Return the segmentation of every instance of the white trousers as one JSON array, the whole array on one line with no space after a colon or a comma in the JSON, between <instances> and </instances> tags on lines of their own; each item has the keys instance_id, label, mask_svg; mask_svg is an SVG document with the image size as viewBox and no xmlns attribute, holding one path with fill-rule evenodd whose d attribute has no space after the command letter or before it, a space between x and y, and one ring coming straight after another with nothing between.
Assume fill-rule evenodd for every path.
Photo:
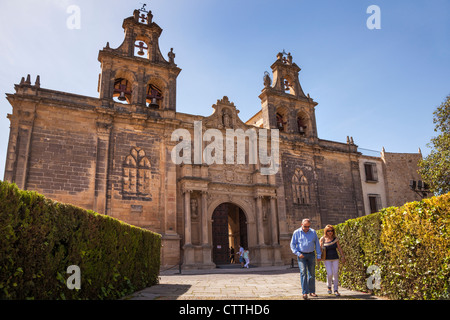
<instances>
[{"instance_id":1,"label":"white trousers","mask_svg":"<svg viewBox=\"0 0 450 320\"><path fill-rule=\"evenodd\" d=\"M334 287L334 291L338 291L338 284L339 260L325 260L324 262L327 274L327 284L328 288L332 288L332 280L335 280L333 281Z\"/></svg>"}]
</instances>

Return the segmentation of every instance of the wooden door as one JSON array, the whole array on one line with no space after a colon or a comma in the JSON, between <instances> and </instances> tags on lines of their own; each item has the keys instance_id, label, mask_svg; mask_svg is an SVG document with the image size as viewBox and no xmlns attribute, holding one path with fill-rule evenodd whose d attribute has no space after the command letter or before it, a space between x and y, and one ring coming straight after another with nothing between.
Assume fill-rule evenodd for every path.
<instances>
[{"instance_id":1,"label":"wooden door","mask_svg":"<svg viewBox=\"0 0 450 320\"><path fill-rule=\"evenodd\" d=\"M226 264L230 263L229 241L228 226L228 216L229 204L225 203L217 207L213 214L213 224L212 228L213 240L213 262L216 264Z\"/></svg>"}]
</instances>

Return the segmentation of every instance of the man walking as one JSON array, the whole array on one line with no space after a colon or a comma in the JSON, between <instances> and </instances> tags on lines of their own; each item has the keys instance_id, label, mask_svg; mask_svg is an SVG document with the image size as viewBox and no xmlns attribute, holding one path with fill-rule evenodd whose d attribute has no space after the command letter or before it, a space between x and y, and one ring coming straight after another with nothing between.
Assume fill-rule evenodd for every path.
<instances>
[{"instance_id":1,"label":"man walking","mask_svg":"<svg viewBox=\"0 0 450 320\"><path fill-rule=\"evenodd\" d=\"M311 228L311 223L309 219L304 219L300 228L294 231L290 244L292 252L297 256L300 271L300 275L303 298L308 299L308 293L313 297L317 297L315 290L315 261L314 250L316 251L317 259L319 262L321 257L321 252L319 240L315 230Z\"/></svg>"}]
</instances>

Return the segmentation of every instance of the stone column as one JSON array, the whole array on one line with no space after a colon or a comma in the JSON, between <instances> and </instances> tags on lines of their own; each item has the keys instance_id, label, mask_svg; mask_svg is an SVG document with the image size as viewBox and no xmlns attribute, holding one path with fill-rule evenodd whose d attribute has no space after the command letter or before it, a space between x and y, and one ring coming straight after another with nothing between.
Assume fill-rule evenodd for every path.
<instances>
[{"instance_id":1,"label":"stone column","mask_svg":"<svg viewBox=\"0 0 450 320\"><path fill-rule=\"evenodd\" d=\"M184 237L185 241L184 245L191 245L191 219L190 198L190 194L193 190L185 190L184 193L184 201L185 199L184 206L184 218L185 224L184 229L185 233Z\"/></svg>"},{"instance_id":2,"label":"stone column","mask_svg":"<svg viewBox=\"0 0 450 320\"><path fill-rule=\"evenodd\" d=\"M201 211L201 227L202 233L201 231L202 237L202 243L203 245L207 245L209 243L208 228L207 206L207 195L208 195L206 191L202 191Z\"/></svg>"},{"instance_id":3,"label":"stone column","mask_svg":"<svg viewBox=\"0 0 450 320\"><path fill-rule=\"evenodd\" d=\"M212 260L212 244L209 242L212 237L211 232L212 228L212 224L211 219L208 219L207 202L208 195L207 191L202 191L201 210L201 237L202 249L203 263L202 268L206 269L210 268L212 269L216 267Z\"/></svg>"},{"instance_id":4,"label":"stone column","mask_svg":"<svg viewBox=\"0 0 450 320\"><path fill-rule=\"evenodd\" d=\"M184 229L184 240L185 238L183 249L183 269L190 269L195 268L194 247L192 244L192 238L191 215L191 208L190 201L191 197L190 195L193 190L185 189L184 192L184 220L185 224Z\"/></svg>"},{"instance_id":5,"label":"stone column","mask_svg":"<svg viewBox=\"0 0 450 320\"><path fill-rule=\"evenodd\" d=\"M109 154L110 136L112 128L112 119L107 120L100 117L97 122L97 155L95 171L95 178L94 205L93 210L99 213L104 214L109 214L106 211L107 203L106 205L107 193L108 167L109 159Z\"/></svg>"},{"instance_id":6,"label":"stone column","mask_svg":"<svg viewBox=\"0 0 450 320\"><path fill-rule=\"evenodd\" d=\"M276 197L272 197L270 198L270 202L271 214L270 212L271 219L271 223L272 245L277 245L279 244L278 237L278 227L277 220L276 201Z\"/></svg>"},{"instance_id":7,"label":"stone column","mask_svg":"<svg viewBox=\"0 0 450 320\"><path fill-rule=\"evenodd\" d=\"M7 153L6 162L5 167L4 180L11 183L15 182L15 167L17 156L16 152L18 139L19 131L18 123L19 121L18 117L12 114L8 114L7 116L11 123L10 126L10 132Z\"/></svg>"},{"instance_id":8,"label":"stone column","mask_svg":"<svg viewBox=\"0 0 450 320\"><path fill-rule=\"evenodd\" d=\"M283 265L283 263L281 255L281 246L279 242L278 235L279 231L278 230L278 224L277 205L276 200L277 200L276 196L272 196L270 199L271 215L271 226L272 234L271 232L272 237L273 259L273 265Z\"/></svg>"},{"instance_id":9,"label":"stone column","mask_svg":"<svg viewBox=\"0 0 450 320\"><path fill-rule=\"evenodd\" d=\"M14 176L12 182L16 183L19 188L26 190L27 188L27 181L29 166L29 162L31 143L33 133L34 123L36 112L36 104L32 108L26 109L14 109L14 117L17 112L18 118L18 125L15 149L13 147L8 151L15 150Z\"/></svg>"},{"instance_id":10,"label":"stone column","mask_svg":"<svg viewBox=\"0 0 450 320\"><path fill-rule=\"evenodd\" d=\"M257 219L258 245L263 245L265 244L264 237L263 215L262 200L262 196L257 196L256 199L256 207Z\"/></svg>"}]
</instances>

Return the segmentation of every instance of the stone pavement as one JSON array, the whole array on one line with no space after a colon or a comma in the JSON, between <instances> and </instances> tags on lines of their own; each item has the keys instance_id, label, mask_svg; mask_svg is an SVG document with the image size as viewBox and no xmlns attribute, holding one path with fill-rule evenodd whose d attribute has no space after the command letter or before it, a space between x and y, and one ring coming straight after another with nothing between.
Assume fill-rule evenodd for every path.
<instances>
[{"instance_id":1,"label":"stone pavement","mask_svg":"<svg viewBox=\"0 0 450 320\"><path fill-rule=\"evenodd\" d=\"M160 284L145 289L125 298L131 300L303 300L301 292L299 270L288 266L276 267L254 267L247 269L243 269L238 266L231 266L224 268L218 268L211 270L183 270L181 275L178 270L160 273ZM386 300L366 293L353 291L339 287L340 297L336 297L327 293L327 287L325 283L316 280L316 293L318 297L309 297L310 300L340 299L345 300Z\"/></svg>"}]
</instances>

